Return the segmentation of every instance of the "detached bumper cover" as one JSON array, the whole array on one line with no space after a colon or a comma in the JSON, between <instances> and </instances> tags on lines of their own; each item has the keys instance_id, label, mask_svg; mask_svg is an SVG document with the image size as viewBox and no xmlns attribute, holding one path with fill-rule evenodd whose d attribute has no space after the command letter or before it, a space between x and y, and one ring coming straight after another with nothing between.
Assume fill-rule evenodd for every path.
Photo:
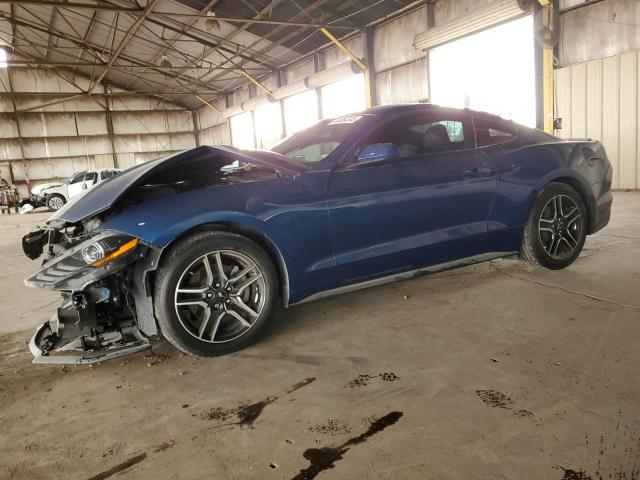
<instances>
[{"instance_id":1,"label":"detached bumper cover","mask_svg":"<svg viewBox=\"0 0 640 480\"><path fill-rule=\"evenodd\" d=\"M46 322L36 329L34 336L30 339L29 348L34 357L33 364L91 364L100 362L149 349L151 345L148 339L143 336L133 324L120 326L119 330L97 334L90 343L83 337L78 337L69 341L60 338L51 331L50 323Z\"/></svg>"}]
</instances>

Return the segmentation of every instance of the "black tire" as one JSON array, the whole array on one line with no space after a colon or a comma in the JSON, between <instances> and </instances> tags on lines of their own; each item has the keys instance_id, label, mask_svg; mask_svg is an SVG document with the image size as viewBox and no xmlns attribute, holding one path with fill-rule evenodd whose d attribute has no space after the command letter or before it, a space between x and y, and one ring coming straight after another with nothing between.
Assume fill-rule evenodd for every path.
<instances>
[{"instance_id":1,"label":"black tire","mask_svg":"<svg viewBox=\"0 0 640 480\"><path fill-rule=\"evenodd\" d=\"M161 334L175 347L186 353L203 356L213 356L226 354L244 348L257 338L270 318L277 300L278 284L276 271L268 255L254 242L240 235L223 231L208 231L194 234L179 241L163 258L157 271L155 284L154 307ZM214 251L228 251L235 252L248 258L256 265L264 280L261 295L265 297L258 317L253 320L250 327L236 338L215 343L196 337L193 330L194 326L188 323L183 317L179 317L177 290L185 274L198 260ZM218 323L224 331L225 322L234 322L234 318L225 315ZM210 306L212 315L223 314L220 310L215 310L212 302ZM220 292L213 294L214 300Z\"/></svg>"},{"instance_id":2,"label":"black tire","mask_svg":"<svg viewBox=\"0 0 640 480\"><path fill-rule=\"evenodd\" d=\"M58 194L50 194L52 195L48 195L46 201L46 205L49 210L55 211L59 209L66 204L66 200L62 195ZM61 201L61 205L58 205L58 204L57 200Z\"/></svg>"},{"instance_id":3,"label":"black tire","mask_svg":"<svg viewBox=\"0 0 640 480\"><path fill-rule=\"evenodd\" d=\"M562 269L571 264L579 255L584 245L588 222L587 212L583 200L572 186L562 183L552 182L541 191L535 201L525 225L520 255L522 259L532 266L553 269ZM579 220L570 221L579 213ZM552 219L551 214L559 211L563 213L558 213ZM556 206L559 198L560 207Z\"/></svg>"}]
</instances>

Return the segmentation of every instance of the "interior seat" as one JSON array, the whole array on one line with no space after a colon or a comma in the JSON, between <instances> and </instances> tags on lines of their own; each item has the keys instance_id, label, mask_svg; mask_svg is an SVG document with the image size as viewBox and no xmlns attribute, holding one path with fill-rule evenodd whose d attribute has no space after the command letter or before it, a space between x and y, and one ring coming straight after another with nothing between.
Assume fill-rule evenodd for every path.
<instances>
[{"instance_id":1,"label":"interior seat","mask_svg":"<svg viewBox=\"0 0 640 480\"><path fill-rule=\"evenodd\" d=\"M452 146L449 136L445 127L440 124L436 124L429 127L425 132L423 136L423 149L424 153L430 153L449 150Z\"/></svg>"}]
</instances>

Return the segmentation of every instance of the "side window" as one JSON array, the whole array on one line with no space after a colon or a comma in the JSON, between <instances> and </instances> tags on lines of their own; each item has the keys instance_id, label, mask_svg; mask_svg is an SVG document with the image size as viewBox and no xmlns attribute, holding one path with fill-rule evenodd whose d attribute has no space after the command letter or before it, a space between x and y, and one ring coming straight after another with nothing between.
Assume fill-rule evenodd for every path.
<instances>
[{"instance_id":1,"label":"side window","mask_svg":"<svg viewBox=\"0 0 640 480\"><path fill-rule=\"evenodd\" d=\"M114 175L115 172L112 170L104 170L101 172L101 176L102 180L109 178Z\"/></svg>"},{"instance_id":2,"label":"side window","mask_svg":"<svg viewBox=\"0 0 640 480\"><path fill-rule=\"evenodd\" d=\"M474 118L476 137L478 147L490 146L508 142L514 139L517 135L517 129L511 125L485 118Z\"/></svg>"},{"instance_id":3,"label":"side window","mask_svg":"<svg viewBox=\"0 0 640 480\"><path fill-rule=\"evenodd\" d=\"M87 172L85 180L85 182L91 184L91 185L97 183L97 172Z\"/></svg>"},{"instance_id":4,"label":"side window","mask_svg":"<svg viewBox=\"0 0 640 480\"><path fill-rule=\"evenodd\" d=\"M437 153L459 150L473 147L473 137L470 122L467 116L437 112L416 113L397 118L381 126L361 145L360 152L364 152L368 146L377 145L384 145L387 151L397 151L397 158L408 158Z\"/></svg>"},{"instance_id":5,"label":"side window","mask_svg":"<svg viewBox=\"0 0 640 480\"><path fill-rule=\"evenodd\" d=\"M71 177L70 181L69 179L69 184L75 184L84 181L85 176L86 172L81 172Z\"/></svg>"}]
</instances>

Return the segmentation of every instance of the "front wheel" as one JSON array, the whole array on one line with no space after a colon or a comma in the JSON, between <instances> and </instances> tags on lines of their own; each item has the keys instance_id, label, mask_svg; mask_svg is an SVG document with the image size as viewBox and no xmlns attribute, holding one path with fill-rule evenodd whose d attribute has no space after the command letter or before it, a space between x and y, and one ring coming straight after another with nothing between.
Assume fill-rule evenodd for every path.
<instances>
[{"instance_id":1,"label":"front wheel","mask_svg":"<svg viewBox=\"0 0 640 480\"><path fill-rule=\"evenodd\" d=\"M66 202L65 198L61 195L57 194L52 194L48 196L46 201L47 207L51 210L55 211L63 207Z\"/></svg>"},{"instance_id":2,"label":"front wheel","mask_svg":"<svg viewBox=\"0 0 640 480\"><path fill-rule=\"evenodd\" d=\"M523 241L520 253L522 258L533 266L541 266L551 269L562 269L571 264L578 256L582 249L586 238L587 220L586 208L580 196L573 187L566 184L553 182L546 186L538 196L534 204L524 230Z\"/></svg>"},{"instance_id":3,"label":"front wheel","mask_svg":"<svg viewBox=\"0 0 640 480\"><path fill-rule=\"evenodd\" d=\"M157 272L154 301L156 313L161 332L166 339L181 351L192 354L210 356L228 353L245 347L255 339L268 320L275 305L277 293L277 275L270 259L261 248L249 239L232 233L220 231L209 231L195 234L180 241L170 250Z\"/></svg>"}]
</instances>

